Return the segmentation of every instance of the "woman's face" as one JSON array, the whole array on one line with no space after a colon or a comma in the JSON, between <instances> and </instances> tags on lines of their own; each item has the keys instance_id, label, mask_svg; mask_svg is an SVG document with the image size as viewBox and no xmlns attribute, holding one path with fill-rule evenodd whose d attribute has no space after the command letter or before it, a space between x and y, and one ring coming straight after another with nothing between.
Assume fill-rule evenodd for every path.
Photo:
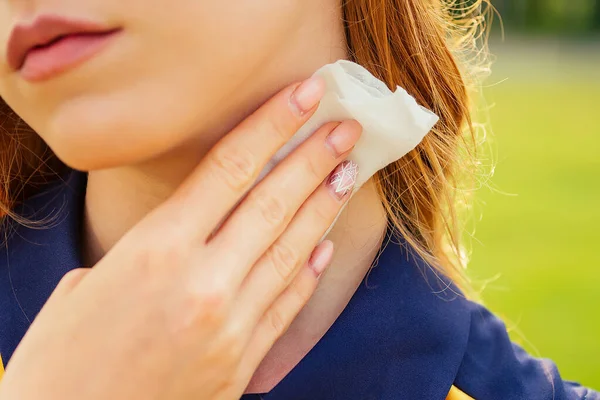
<instances>
[{"instance_id":1,"label":"woman's face","mask_svg":"<svg viewBox=\"0 0 600 400\"><path fill-rule=\"evenodd\" d=\"M275 77L278 70L289 70L290 65L306 63L306 71L318 68L299 56L309 54L313 34L317 33L325 2L334 4L334 0L177 0L2 0L0 4L0 95L50 146L60 158L72 167L87 170L141 162L195 141L214 142L229 126L223 125L234 115L244 115L253 96L268 96L281 86L304 76ZM63 72L38 81L27 80L22 73L9 67L7 60L7 45L12 29L18 24L27 24L39 16L49 14L94 21L108 28L121 28L120 32L90 59Z\"/></svg>"}]
</instances>

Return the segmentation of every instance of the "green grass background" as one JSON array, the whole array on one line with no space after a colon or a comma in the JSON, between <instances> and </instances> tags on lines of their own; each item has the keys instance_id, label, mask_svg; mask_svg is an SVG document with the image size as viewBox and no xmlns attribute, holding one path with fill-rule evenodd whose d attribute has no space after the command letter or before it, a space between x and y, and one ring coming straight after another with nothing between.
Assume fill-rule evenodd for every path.
<instances>
[{"instance_id":1,"label":"green grass background","mask_svg":"<svg viewBox=\"0 0 600 400\"><path fill-rule=\"evenodd\" d=\"M487 282L482 293L485 304L506 321L513 338L534 355L554 359L564 378L578 381L600 391L600 62L600 41L581 44L538 39L522 40L491 46L497 57L495 69L484 90L493 134L491 151L496 167L489 187L478 192L476 212L482 219L476 223L469 274L479 286Z\"/></svg>"}]
</instances>

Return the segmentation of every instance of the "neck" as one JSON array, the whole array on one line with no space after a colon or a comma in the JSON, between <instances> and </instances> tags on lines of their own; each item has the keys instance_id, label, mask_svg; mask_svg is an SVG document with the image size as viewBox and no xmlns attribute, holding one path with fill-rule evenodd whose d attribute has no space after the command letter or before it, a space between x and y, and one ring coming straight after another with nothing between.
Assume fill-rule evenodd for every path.
<instances>
[{"instance_id":1,"label":"neck","mask_svg":"<svg viewBox=\"0 0 600 400\"><path fill-rule=\"evenodd\" d=\"M259 71L250 71L252 83L246 82L237 89L235 98L225 105L227 116L198 131L195 140L145 163L89 172L85 205L84 240L83 252L85 265L95 265L119 239L148 213L167 199L218 140L248 115L287 84L307 78L323 65L347 57L344 33L339 13L327 12L314 12L303 28L298 30L296 37L286 41L286 46L261 66ZM379 248L386 226L385 212L374 184L369 181L352 199L329 235L337 248L332 264L321 278L319 289L297 318L288 332L271 351L257 372L249 388L258 391L270 388L290 370L312 347L335 321L366 274Z\"/></svg>"}]
</instances>

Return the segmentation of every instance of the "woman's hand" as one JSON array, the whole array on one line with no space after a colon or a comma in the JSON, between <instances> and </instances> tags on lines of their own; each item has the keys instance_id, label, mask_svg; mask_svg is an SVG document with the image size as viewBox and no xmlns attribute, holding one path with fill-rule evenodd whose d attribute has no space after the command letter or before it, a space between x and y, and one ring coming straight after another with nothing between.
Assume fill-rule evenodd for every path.
<instances>
[{"instance_id":1,"label":"woman's hand","mask_svg":"<svg viewBox=\"0 0 600 400\"><path fill-rule=\"evenodd\" d=\"M137 225L91 270L77 269L65 276L34 322L10 361L0 388L0 400L137 399L239 399L257 366L279 336L283 333L314 291L319 276L332 258L332 244L326 241L316 246L353 189L355 166L346 164L344 172L328 176L344 159L360 136L361 128L356 121L326 124L274 169L261 183L249 191L263 167L280 146L289 140L314 111L324 91L323 81L311 78L298 87L294 85L282 91L244 121L216 145L174 195Z\"/></svg>"}]
</instances>

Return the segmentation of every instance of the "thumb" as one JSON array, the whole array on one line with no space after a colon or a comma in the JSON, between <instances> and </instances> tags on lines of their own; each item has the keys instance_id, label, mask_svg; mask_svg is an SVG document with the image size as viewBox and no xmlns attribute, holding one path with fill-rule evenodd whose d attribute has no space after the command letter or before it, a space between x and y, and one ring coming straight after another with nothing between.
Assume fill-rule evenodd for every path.
<instances>
[{"instance_id":1,"label":"thumb","mask_svg":"<svg viewBox=\"0 0 600 400\"><path fill-rule=\"evenodd\" d=\"M64 297L70 293L82 280L91 270L90 268L77 268L70 271L64 275L56 287L47 301L46 306Z\"/></svg>"}]
</instances>

